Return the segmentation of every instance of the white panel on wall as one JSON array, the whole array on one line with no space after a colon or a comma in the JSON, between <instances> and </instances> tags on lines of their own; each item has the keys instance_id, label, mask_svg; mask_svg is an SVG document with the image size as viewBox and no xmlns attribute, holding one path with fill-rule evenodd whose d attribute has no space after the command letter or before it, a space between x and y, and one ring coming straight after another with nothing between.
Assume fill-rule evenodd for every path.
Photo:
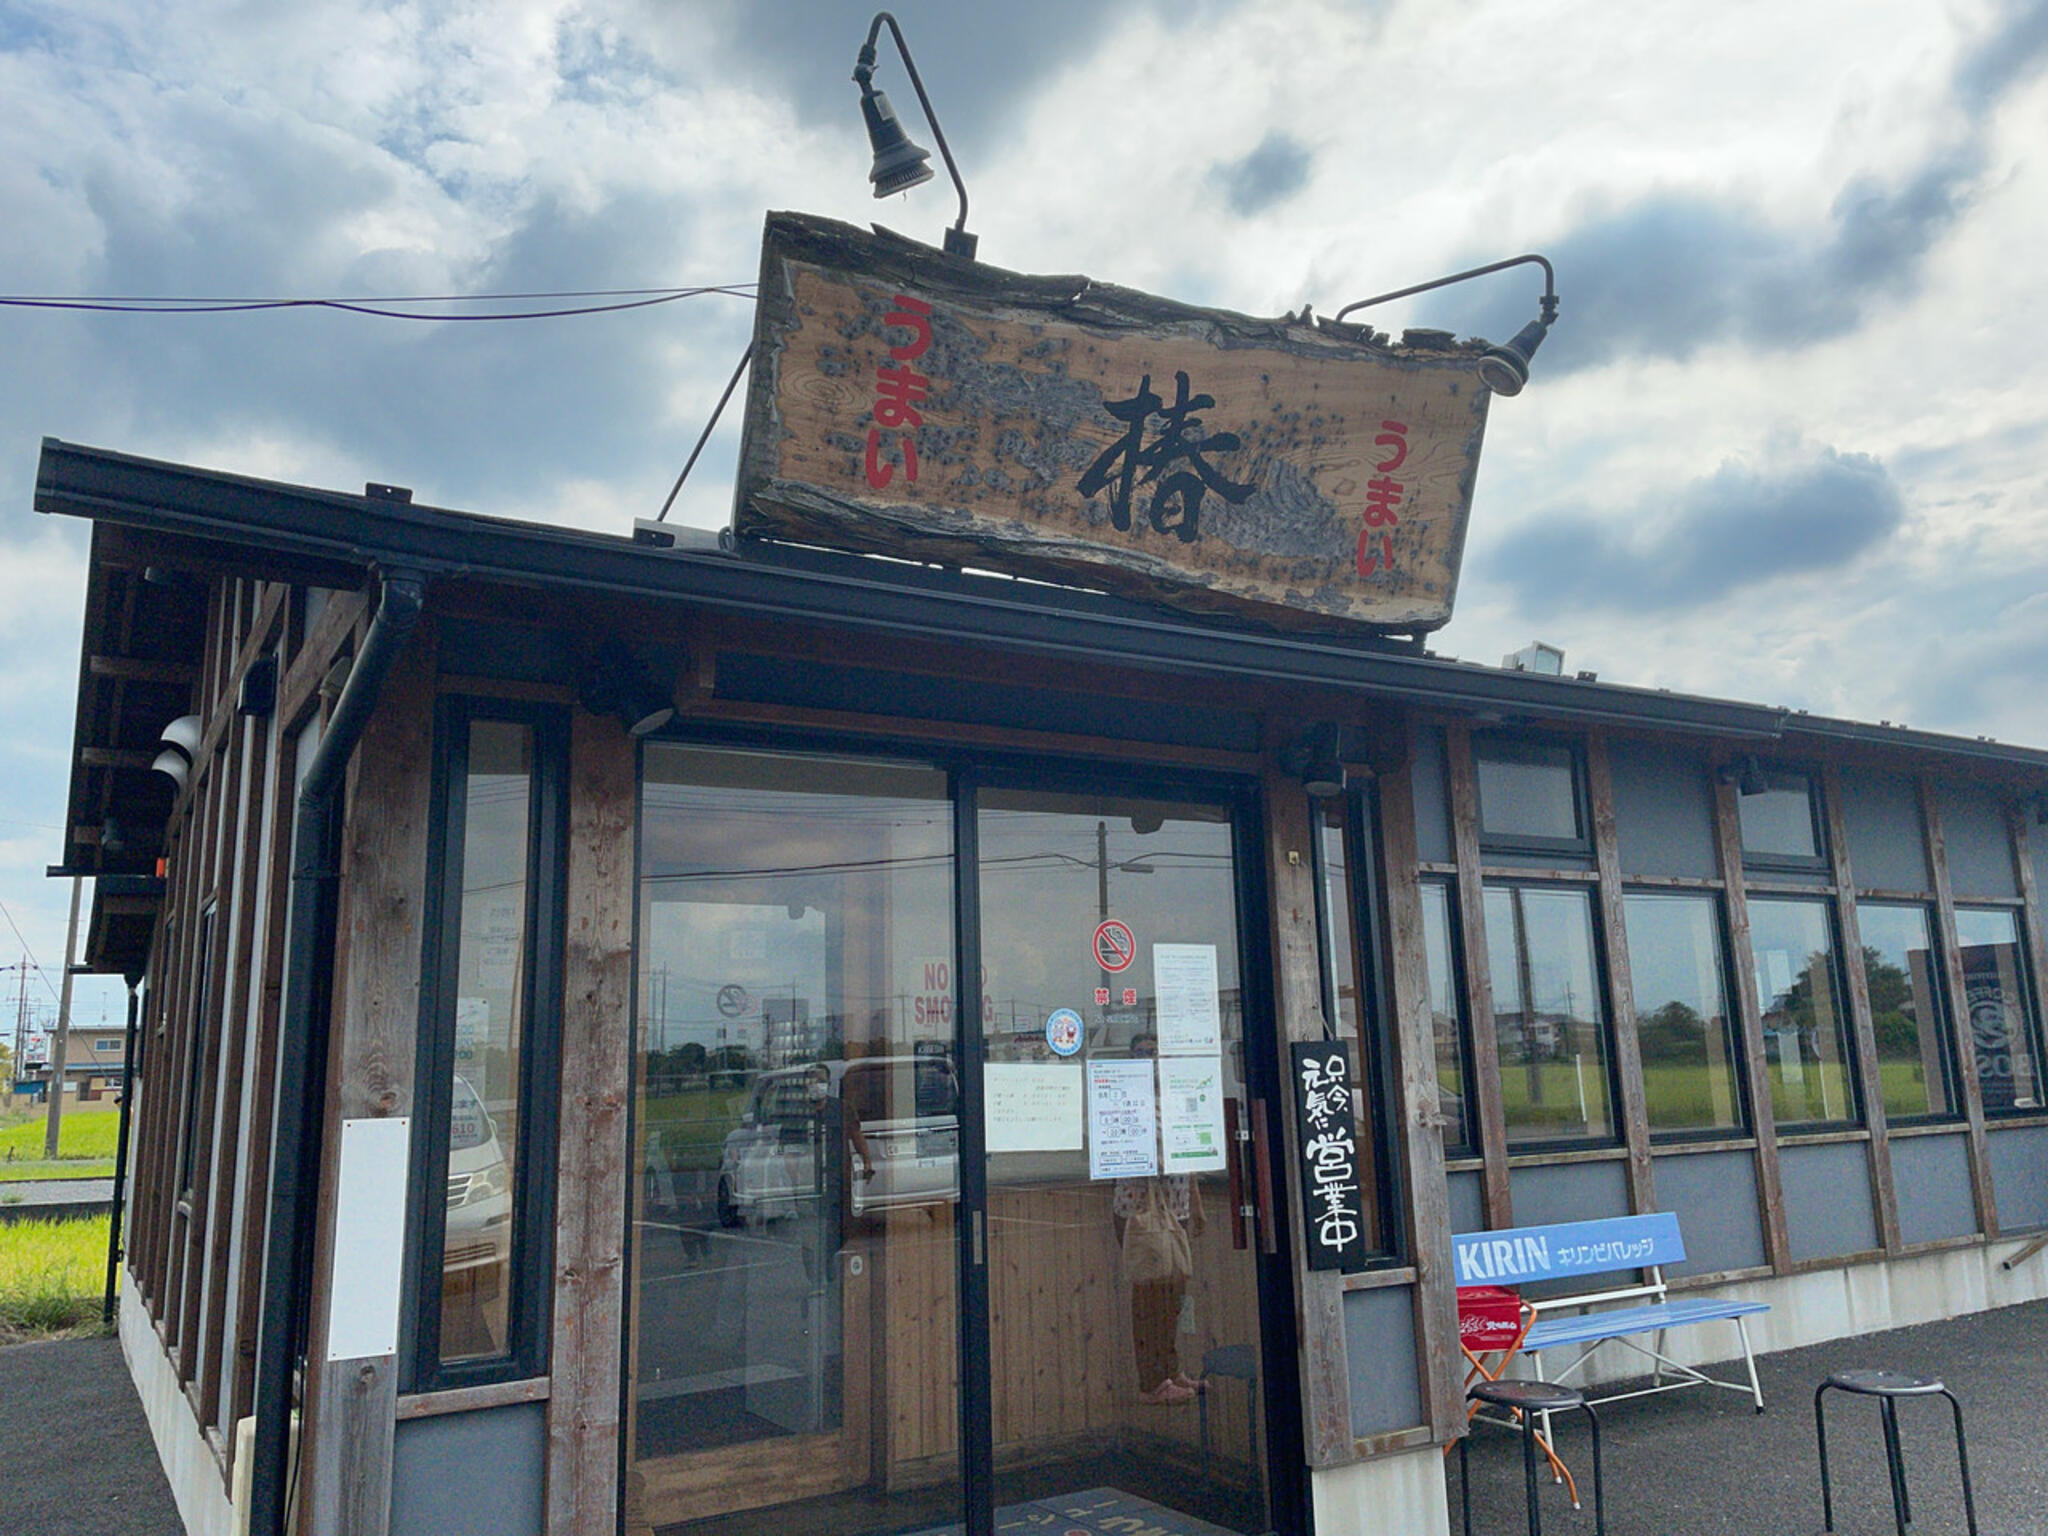
<instances>
[{"instance_id":1,"label":"white panel on wall","mask_svg":"<svg viewBox=\"0 0 2048 1536\"><path fill-rule=\"evenodd\" d=\"M410 1117L348 1119L342 1123L327 1357L328 1362L393 1355L397 1352L410 1143Z\"/></svg>"}]
</instances>

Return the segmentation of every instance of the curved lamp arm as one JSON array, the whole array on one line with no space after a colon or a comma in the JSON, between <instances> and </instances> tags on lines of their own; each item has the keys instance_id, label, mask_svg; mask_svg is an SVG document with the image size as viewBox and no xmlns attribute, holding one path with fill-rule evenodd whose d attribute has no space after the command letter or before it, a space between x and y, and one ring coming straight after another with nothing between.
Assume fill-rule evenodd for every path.
<instances>
[{"instance_id":1,"label":"curved lamp arm","mask_svg":"<svg viewBox=\"0 0 2048 1536\"><path fill-rule=\"evenodd\" d=\"M1541 321L1546 326L1555 321L1558 307L1553 266L1547 258L1539 254L1529 253L1419 284L1355 301L1341 308L1333 318L1339 322L1351 312L1384 302L1444 287L1523 264L1538 264L1545 274L1546 284L1542 300Z\"/></svg>"},{"instance_id":2,"label":"curved lamp arm","mask_svg":"<svg viewBox=\"0 0 2048 1536\"><path fill-rule=\"evenodd\" d=\"M883 24L887 24L958 195L960 212L946 238L945 247L949 253L974 258L977 241L965 228L969 205L966 187L898 23L891 12L881 11L873 18L867 38L859 53L853 79L865 90L872 89L872 77L877 58L877 43Z\"/></svg>"}]
</instances>

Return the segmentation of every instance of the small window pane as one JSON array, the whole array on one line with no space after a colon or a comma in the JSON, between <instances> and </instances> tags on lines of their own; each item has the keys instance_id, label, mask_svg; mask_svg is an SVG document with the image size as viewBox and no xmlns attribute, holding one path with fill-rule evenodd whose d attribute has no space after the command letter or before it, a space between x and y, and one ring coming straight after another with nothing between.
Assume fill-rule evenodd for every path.
<instances>
[{"instance_id":1,"label":"small window pane","mask_svg":"<svg viewBox=\"0 0 2048 1536\"><path fill-rule=\"evenodd\" d=\"M1826 906L1814 901L1753 899L1750 904L1752 946L1775 1119L1783 1126L1854 1123L1859 1118L1850 1085L1848 1027L1835 984L1832 926Z\"/></svg>"},{"instance_id":2,"label":"small window pane","mask_svg":"<svg viewBox=\"0 0 2048 1536\"><path fill-rule=\"evenodd\" d=\"M1485 744L1475 746L1476 775L1483 836L1493 839L1583 842L1575 780L1575 758L1570 748L1562 746Z\"/></svg>"},{"instance_id":3,"label":"small window pane","mask_svg":"<svg viewBox=\"0 0 2048 1536\"><path fill-rule=\"evenodd\" d=\"M462 876L440 1341L442 1363L500 1357L509 1352L508 1317L518 1154L520 1060L526 1024L530 912L529 872L533 742L532 727L514 722L472 721L464 805Z\"/></svg>"},{"instance_id":4,"label":"small window pane","mask_svg":"<svg viewBox=\"0 0 2048 1536\"><path fill-rule=\"evenodd\" d=\"M1714 897L1660 893L1628 893L1623 900L1649 1128L1655 1133L1676 1134L1741 1130L1744 1120L1737 1084L1735 1037L1724 980L1718 908Z\"/></svg>"},{"instance_id":5,"label":"small window pane","mask_svg":"<svg viewBox=\"0 0 2048 1536\"><path fill-rule=\"evenodd\" d=\"M1487 935L1508 1142L1611 1141L1614 1131L1610 1105L1607 1037L1595 962L1590 892L1580 889L1488 886L1485 893Z\"/></svg>"},{"instance_id":6,"label":"small window pane","mask_svg":"<svg viewBox=\"0 0 2048 1536\"><path fill-rule=\"evenodd\" d=\"M1442 882L1424 881L1420 888L1430 1004L1433 1024L1440 1105L1445 1121L1443 1133L1447 1150L1470 1146L1469 1096L1463 1046L1463 1015L1454 960L1449 888Z\"/></svg>"},{"instance_id":7,"label":"small window pane","mask_svg":"<svg viewBox=\"0 0 2048 1536\"><path fill-rule=\"evenodd\" d=\"M2043 1104L2039 1027L2025 980L2017 915L2010 909L1957 909L1955 915L1963 984L1985 1113L2038 1110Z\"/></svg>"},{"instance_id":8,"label":"small window pane","mask_svg":"<svg viewBox=\"0 0 2048 1536\"><path fill-rule=\"evenodd\" d=\"M1803 776L1772 774L1763 793L1746 793L1736 796L1744 854L1765 859L1815 860L1821 856L1812 809L1809 783Z\"/></svg>"},{"instance_id":9,"label":"small window pane","mask_svg":"<svg viewBox=\"0 0 2048 1536\"><path fill-rule=\"evenodd\" d=\"M1925 907L1863 903L1858 912L1869 1001L1884 1107L1888 1117L1907 1118L1951 1115L1956 1111L1953 1075L1936 978L1938 964Z\"/></svg>"}]
</instances>

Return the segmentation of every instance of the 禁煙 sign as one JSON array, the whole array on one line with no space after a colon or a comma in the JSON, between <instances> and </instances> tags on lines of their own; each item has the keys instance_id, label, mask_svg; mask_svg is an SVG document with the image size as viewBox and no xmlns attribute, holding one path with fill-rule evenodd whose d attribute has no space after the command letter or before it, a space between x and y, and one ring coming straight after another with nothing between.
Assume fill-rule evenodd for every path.
<instances>
[{"instance_id":1,"label":"\u7981\u7159 sign","mask_svg":"<svg viewBox=\"0 0 2048 1536\"><path fill-rule=\"evenodd\" d=\"M1387 346L1363 328L1255 318L1178 304L1079 277L1026 277L824 220L774 213L767 224L735 521L738 533L1037 576L1295 628L1348 620L1411 631L1439 627L1451 615L1489 394L1471 371L1481 345Z\"/></svg>"}]
</instances>

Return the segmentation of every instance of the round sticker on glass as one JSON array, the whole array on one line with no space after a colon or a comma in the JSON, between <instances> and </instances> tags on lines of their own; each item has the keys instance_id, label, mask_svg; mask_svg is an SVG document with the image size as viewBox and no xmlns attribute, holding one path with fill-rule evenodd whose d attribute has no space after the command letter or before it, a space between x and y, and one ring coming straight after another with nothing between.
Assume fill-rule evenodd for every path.
<instances>
[{"instance_id":1,"label":"round sticker on glass","mask_svg":"<svg viewBox=\"0 0 2048 1536\"><path fill-rule=\"evenodd\" d=\"M1045 1030L1047 1042L1051 1050L1060 1057L1069 1057L1080 1051L1084 1033L1083 1021L1077 1012L1069 1008L1059 1008L1048 1017Z\"/></svg>"}]
</instances>

